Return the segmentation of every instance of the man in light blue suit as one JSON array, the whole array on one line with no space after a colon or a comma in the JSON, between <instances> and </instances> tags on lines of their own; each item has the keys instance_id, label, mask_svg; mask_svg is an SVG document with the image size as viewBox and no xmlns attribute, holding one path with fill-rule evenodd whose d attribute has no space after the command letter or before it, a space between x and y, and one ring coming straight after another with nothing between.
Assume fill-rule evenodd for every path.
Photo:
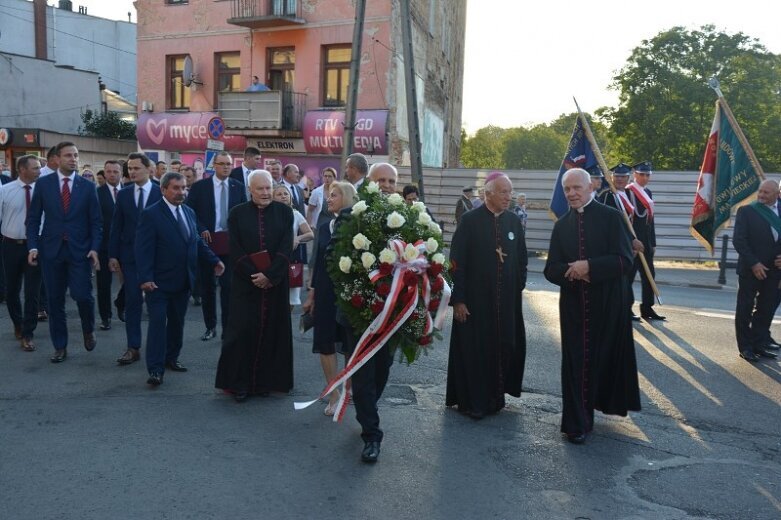
<instances>
[{"instance_id":1,"label":"man in light blue suit","mask_svg":"<svg viewBox=\"0 0 781 520\"><path fill-rule=\"evenodd\" d=\"M162 384L165 368L179 373L187 370L178 360L182 346L184 319L191 291L194 286L199 259L214 265L215 276L221 276L226 268L204 242L198 233L195 214L192 209L184 205L186 185L184 176L176 172L168 172L162 178L160 184L163 199L145 209L141 214L136 233L135 251L138 279L141 289L147 293L147 305L149 313L146 360L149 377L146 382L153 387Z\"/></svg>"},{"instance_id":2,"label":"man in light blue suit","mask_svg":"<svg viewBox=\"0 0 781 520\"><path fill-rule=\"evenodd\" d=\"M98 251L102 237L102 217L95 184L77 175L79 158L77 146L70 142L61 142L55 148L59 161L59 167L56 173L39 179L30 204L27 223L28 262L32 265L40 264L48 301L50 333L55 352L50 359L55 364L65 360L67 355L68 337L65 310L65 294L68 289L72 298L77 302L82 328L85 350L92 351L96 345L94 330L94 299L92 293L91 268L99 269Z\"/></svg>"},{"instance_id":3,"label":"man in light blue suit","mask_svg":"<svg viewBox=\"0 0 781 520\"><path fill-rule=\"evenodd\" d=\"M149 169L152 164L146 155L139 153L130 153L127 159L127 167L131 183L119 192L114 212L108 249L109 257L109 267L112 272L122 271L124 281L124 302L127 345L126 351L116 360L121 365L129 365L139 360L142 337L141 326L143 295L138 277L135 255L135 243L137 227L141 211L162 199L160 188L149 179Z\"/></svg>"}]
</instances>

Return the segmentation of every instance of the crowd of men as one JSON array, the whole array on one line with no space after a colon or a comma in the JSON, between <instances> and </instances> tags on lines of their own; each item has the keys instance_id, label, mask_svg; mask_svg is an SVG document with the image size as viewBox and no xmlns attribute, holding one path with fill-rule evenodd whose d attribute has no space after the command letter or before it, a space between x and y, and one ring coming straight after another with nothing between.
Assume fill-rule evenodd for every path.
<instances>
[{"instance_id":1,"label":"crowd of men","mask_svg":"<svg viewBox=\"0 0 781 520\"><path fill-rule=\"evenodd\" d=\"M293 212L302 213L316 229L322 219L349 218L347 213L325 216L325 203L334 193L301 189L298 166L267 161L268 170L259 169L260 151L247 147L241 166L234 168L231 155L221 151L214 159L214 176L198 180L193 169L176 161L152 163L143 153L132 153L123 161L105 161L99 187L79 173L79 149L71 142L61 142L51 151L45 172L36 156L21 156L16 163L18 178L0 189L0 215L9 312L22 350L33 351L42 294L45 299L54 364L67 360L69 343L65 310L66 292L77 303L85 350L92 351L97 343L92 278L95 270L100 329L112 328L112 272L124 282L114 303L126 332L126 345L116 362L127 366L141 359L143 303L149 312L146 346L147 385L162 385L166 371L186 372L179 358L183 345L184 320L190 297L199 289L205 328L202 341L217 337L217 290L219 285L223 350L216 384L242 402L250 395L292 388L292 357L273 349L292 350L290 333L274 336L283 327L290 328L286 273L293 249ZM611 189L605 189L601 170L573 168L560 179L570 210L554 225L544 276L560 288L563 412L561 430L571 443L582 444L594 427L594 410L620 415L641 409L631 320L666 320L654 311L653 255L656 245L653 196L647 186L652 173L649 161L629 166L622 162L611 170ZM516 200L523 212L513 210L513 184L507 176L496 171L487 177L479 203L471 198L468 186L458 204L450 257L453 268L453 328L449 353L446 404L477 420L505 407L505 394L520 396L527 351L522 298L527 276L525 198ZM754 363L761 356L771 358L778 347L769 334L770 321L781 299L781 227L777 182L764 181L757 202L738 211L734 244L740 256L736 330L740 356ZM353 375L353 397L365 444L361 457L366 463L378 460L382 438L377 405L386 384L392 359L385 348ZM397 192L398 171L388 163L370 164L360 153L349 156L343 176L330 167L323 172L325 190L342 176L360 194L367 175L386 196ZM263 375L262 356L285 360L283 383L257 382L257 377L277 378L280 373ZM643 283L639 317L633 315L632 283L639 269ZM360 335L337 313L337 320L345 329L346 352ZM276 186L289 194L286 205L272 199ZM418 191L411 185L402 192L408 204L417 199ZM240 283L240 296L231 297L232 283ZM24 305L19 295L24 284Z\"/></svg>"}]
</instances>

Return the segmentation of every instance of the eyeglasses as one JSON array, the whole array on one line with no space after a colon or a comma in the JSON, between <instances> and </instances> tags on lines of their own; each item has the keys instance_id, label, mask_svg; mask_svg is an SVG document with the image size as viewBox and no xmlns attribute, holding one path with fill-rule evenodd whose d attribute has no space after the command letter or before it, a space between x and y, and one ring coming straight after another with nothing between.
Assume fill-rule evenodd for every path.
<instances>
[{"instance_id":1,"label":"eyeglasses","mask_svg":"<svg viewBox=\"0 0 781 520\"><path fill-rule=\"evenodd\" d=\"M214 162L213 164L216 166L229 166L232 164L228 162Z\"/></svg>"}]
</instances>

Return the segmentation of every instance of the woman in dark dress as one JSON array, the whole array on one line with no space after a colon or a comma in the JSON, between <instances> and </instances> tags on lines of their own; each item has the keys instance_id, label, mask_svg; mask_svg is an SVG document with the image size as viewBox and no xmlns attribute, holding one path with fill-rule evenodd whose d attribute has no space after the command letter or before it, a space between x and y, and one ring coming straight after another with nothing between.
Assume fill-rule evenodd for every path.
<instances>
[{"instance_id":1,"label":"woman in dark dress","mask_svg":"<svg viewBox=\"0 0 781 520\"><path fill-rule=\"evenodd\" d=\"M324 374L327 383L334 379L338 372L336 353L336 344L342 342L341 334L342 328L336 324L336 297L333 285L326 269L326 252L333 230L333 219L321 223L317 231L317 247L312 277L312 287L302 308L303 312L309 312L313 317L313 353L319 353ZM335 217L343 209L351 207L357 200L355 188L348 182L333 182L327 197L328 211ZM332 416L340 395L337 390L329 395L329 402L324 411L325 415Z\"/></svg>"},{"instance_id":2,"label":"woman in dark dress","mask_svg":"<svg viewBox=\"0 0 781 520\"><path fill-rule=\"evenodd\" d=\"M291 317L289 309L288 272L293 240L293 211L285 205L272 200L272 177L266 170L256 170L249 175L251 201L234 207L229 214L228 222L231 262L234 267L232 275L231 311L218 367L215 386L233 394L237 402L243 402L250 395L267 395L270 391L289 392L293 385L293 366Z\"/></svg>"}]
</instances>

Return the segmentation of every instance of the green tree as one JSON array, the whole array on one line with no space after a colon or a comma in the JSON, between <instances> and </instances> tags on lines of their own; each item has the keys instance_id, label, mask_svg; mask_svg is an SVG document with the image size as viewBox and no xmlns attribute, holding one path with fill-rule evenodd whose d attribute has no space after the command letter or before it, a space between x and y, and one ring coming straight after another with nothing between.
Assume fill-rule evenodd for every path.
<instances>
[{"instance_id":1,"label":"green tree","mask_svg":"<svg viewBox=\"0 0 781 520\"><path fill-rule=\"evenodd\" d=\"M611 87L619 91L619 107L597 110L597 117L609 126L613 159L626 161L653 160L655 169L682 170L696 170L700 166L706 138L713 118L715 95L707 86L707 80L714 75L720 79L725 96L765 169L778 170L781 165L781 152L776 144L781 129L781 56L770 53L756 40L742 33L732 34L717 32L713 26L707 25L695 30L675 27L641 43L632 53L627 63L613 79Z\"/></svg>"},{"instance_id":2,"label":"green tree","mask_svg":"<svg viewBox=\"0 0 781 520\"><path fill-rule=\"evenodd\" d=\"M503 145L503 157L506 169L558 169L569 139L569 134L565 135L544 124L540 124L530 128L519 127L508 130L505 135Z\"/></svg>"},{"instance_id":3,"label":"green tree","mask_svg":"<svg viewBox=\"0 0 781 520\"><path fill-rule=\"evenodd\" d=\"M136 139L136 125L120 118L119 114L115 112L108 112L103 114L87 109L81 116L84 127L80 129L84 134L92 136L121 139Z\"/></svg>"},{"instance_id":4,"label":"green tree","mask_svg":"<svg viewBox=\"0 0 781 520\"><path fill-rule=\"evenodd\" d=\"M499 169L504 168L502 141L506 130L495 126L488 126L478 130L473 137L465 139L461 149L461 163L467 168L492 168Z\"/></svg>"}]
</instances>

